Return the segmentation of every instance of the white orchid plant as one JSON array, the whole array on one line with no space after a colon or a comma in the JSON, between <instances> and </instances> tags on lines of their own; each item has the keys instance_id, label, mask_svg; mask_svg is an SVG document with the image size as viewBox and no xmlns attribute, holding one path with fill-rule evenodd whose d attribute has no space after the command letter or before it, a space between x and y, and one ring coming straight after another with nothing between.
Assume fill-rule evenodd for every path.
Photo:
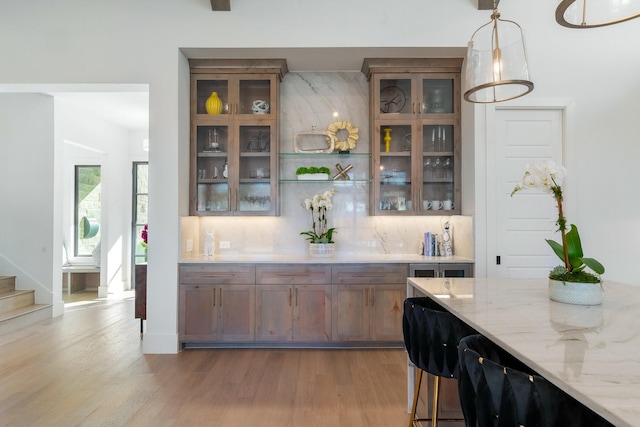
<instances>
[{"instance_id":1,"label":"white orchid plant","mask_svg":"<svg viewBox=\"0 0 640 427\"><path fill-rule=\"evenodd\" d=\"M333 205L332 205L331 199L336 190L328 190L323 193L314 195L312 199L305 199L302 204L305 209L310 211L312 220L312 230L299 233L302 235L307 235L306 239L311 243L334 243L333 238L333 234L337 232L335 228L329 228L328 226L327 211L332 209Z\"/></svg>"},{"instance_id":2,"label":"white orchid plant","mask_svg":"<svg viewBox=\"0 0 640 427\"><path fill-rule=\"evenodd\" d=\"M549 278L565 282L601 283L600 275L604 273L605 269L603 265L595 259L584 257L577 227L573 224L569 225L571 230L567 231L567 223L563 210L563 201L562 184L566 175L565 167L557 165L552 161L546 161L539 164L527 165L524 176L512 191L511 196L521 190L536 188L552 194L557 203L558 213L557 225L562 237L562 244L549 239L545 239L556 255L563 261L564 265L557 266L550 273ZM584 271L585 267L591 269L595 274Z\"/></svg>"}]
</instances>

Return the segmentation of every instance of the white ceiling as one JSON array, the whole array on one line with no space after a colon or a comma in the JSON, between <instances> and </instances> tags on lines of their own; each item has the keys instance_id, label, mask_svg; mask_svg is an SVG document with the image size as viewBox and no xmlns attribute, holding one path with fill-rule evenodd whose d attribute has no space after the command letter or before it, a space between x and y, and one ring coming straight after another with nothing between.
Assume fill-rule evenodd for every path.
<instances>
[{"instance_id":1,"label":"white ceiling","mask_svg":"<svg viewBox=\"0 0 640 427\"><path fill-rule=\"evenodd\" d=\"M128 130L137 131L143 131L148 130L149 124L149 96L148 92L55 92L49 94L56 98L69 103L107 121L124 128Z\"/></svg>"}]
</instances>

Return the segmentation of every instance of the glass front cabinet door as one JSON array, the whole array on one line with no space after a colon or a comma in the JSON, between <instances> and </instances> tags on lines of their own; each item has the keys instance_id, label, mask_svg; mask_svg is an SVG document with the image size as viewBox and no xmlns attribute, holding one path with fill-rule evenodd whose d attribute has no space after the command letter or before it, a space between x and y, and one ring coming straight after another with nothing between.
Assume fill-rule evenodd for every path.
<instances>
[{"instance_id":1,"label":"glass front cabinet door","mask_svg":"<svg viewBox=\"0 0 640 427\"><path fill-rule=\"evenodd\" d=\"M454 58L440 59L395 59L365 59L363 69L370 81L371 106L372 164L372 179L371 214L376 215L448 215L460 213L460 145L460 105L461 101L460 74L462 60Z\"/></svg>"},{"instance_id":2,"label":"glass front cabinet door","mask_svg":"<svg viewBox=\"0 0 640 427\"><path fill-rule=\"evenodd\" d=\"M235 60L191 59L190 63L191 71L191 156L190 179L190 214L199 216L214 215L277 215L279 83L287 70L285 60Z\"/></svg>"}]
</instances>

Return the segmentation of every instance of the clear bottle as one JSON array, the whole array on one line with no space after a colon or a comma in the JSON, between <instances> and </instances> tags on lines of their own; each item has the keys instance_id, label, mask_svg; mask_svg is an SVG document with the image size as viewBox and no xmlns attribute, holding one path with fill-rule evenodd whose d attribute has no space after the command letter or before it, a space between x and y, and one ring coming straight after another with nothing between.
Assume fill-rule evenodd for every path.
<instances>
[{"instance_id":1,"label":"clear bottle","mask_svg":"<svg viewBox=\"0 0 640 427\"><path fill-rule=\"evenodd\" d=\"M229 174L228 166L228 162L226 159L223 168L222 175L224 178L228 178Z\"/></svg>"},{"instance_id":2,"label":"clear bottle","mask_svg":"<svg viewBox=\"0 0 640 427\"><path fill-rule=\"evenodd\" d=\"M447 221L444 225L444 231L442 240L443 248L443 255L446 256L452 256L453 254L452 246L452 242L449 222Z\"/></svg>"}]
</instances>

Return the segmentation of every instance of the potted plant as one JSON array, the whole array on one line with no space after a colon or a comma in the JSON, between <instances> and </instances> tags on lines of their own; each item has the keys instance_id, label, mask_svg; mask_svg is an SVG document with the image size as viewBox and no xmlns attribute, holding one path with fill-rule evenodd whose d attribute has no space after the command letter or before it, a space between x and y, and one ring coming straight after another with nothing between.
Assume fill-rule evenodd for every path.
<instances>
[{"instance_id":1,"label":"potted plant","mask_svg":"<svg viewBox=\"0 0 640 427\"><path fill-rule=\"evenodd\" d=\"M323 167L310 166L312 167L299 167L296 171L296 175L298 180L328 180L330 172L330 169L327 167L321 166Z\"/></svg>"},{"instance_id":2,"label":"potted plant","mask_svg":"<svg viewBox=\"0 0 640 427\"><path fill-rule=\"evenodd\" d=\"M329 228L328 225L327 211L332 209L332 204L331 199L336 190L328 190L321 194L317 194L311 199L305 199L302 204L304 208L310 211L312 222L312 230L299 233L308 237L305 239L309 241L309 252L311 256L322 257L329 257L334 254L335 248L333 238L333 234L337 232L335 228Z\"/></svg>"},{"instance_id":3,"label":"potted plant","mask_svg":"<svg viewBox=\"0 0 640 427\"><path fill-rule=\"evenodd\" d=\"M556 223L561 234L561 243L549 239L545 240L564 263L552 269L549 275L550 282L549 287L550 298L556 301L576 304L595 305L602 303L602 287L600 275L604 273L605 269L603 265L593 258L584 257L578 230L574 224L569 225L571 230L567 231L567 223L563 210L563 201L562 184L567 172L564 167L558 166L552 161L546 161L540 164L527 165L523 178L515 187L511 194L512 197L518 191L531 188L537 188L552 194L556 202L558 210L558 218ZM586 267L592 271L586 271Z\"/></svg>"}]
</instances>

